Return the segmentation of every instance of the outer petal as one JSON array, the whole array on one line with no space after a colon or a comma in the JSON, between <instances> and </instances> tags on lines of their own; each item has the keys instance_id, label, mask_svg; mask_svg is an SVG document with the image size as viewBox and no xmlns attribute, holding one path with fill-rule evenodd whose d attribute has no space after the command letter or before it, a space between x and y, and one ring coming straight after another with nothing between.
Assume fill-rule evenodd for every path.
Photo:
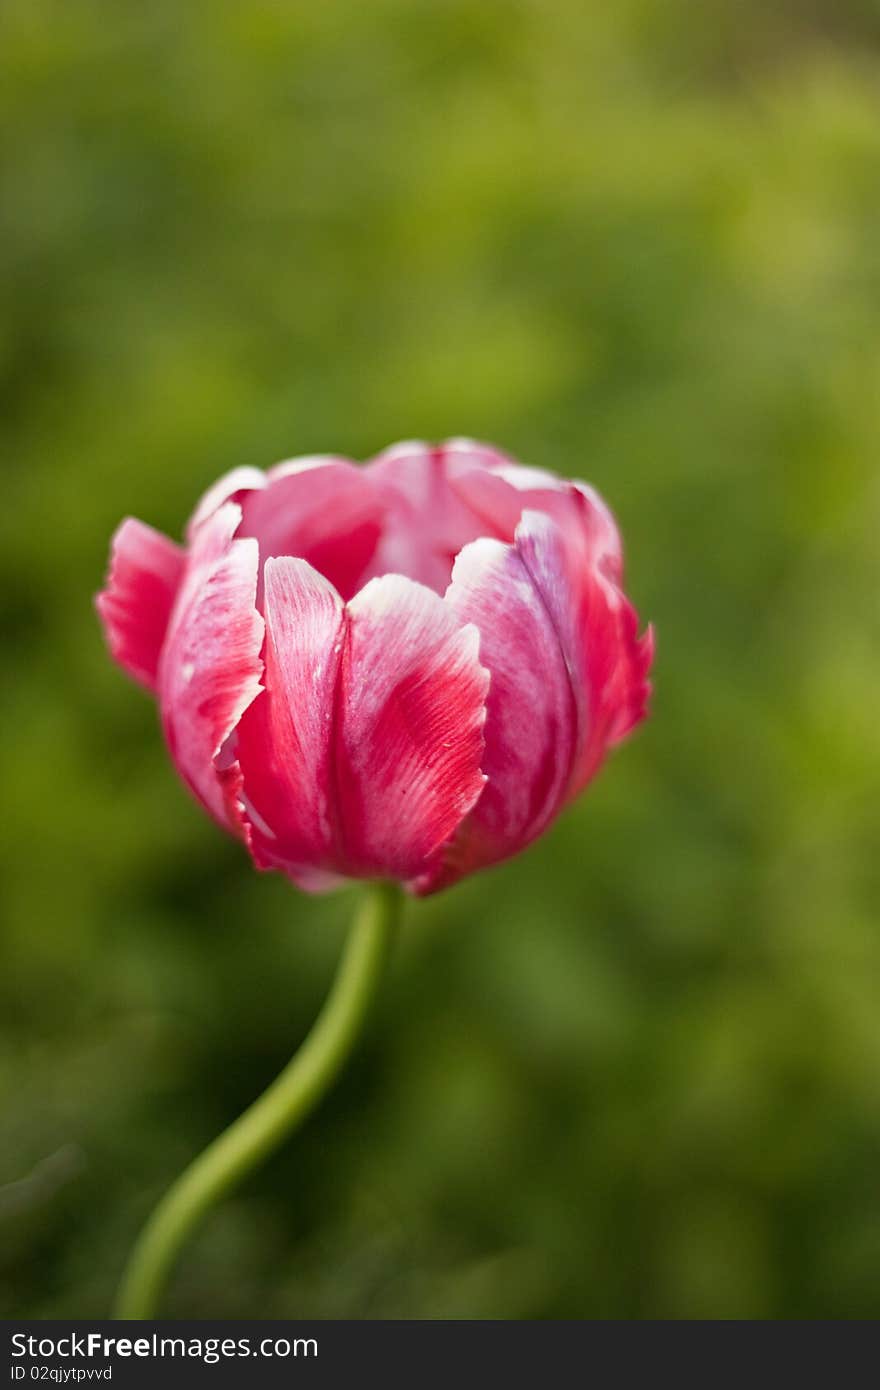
<instances>
[{"instance_id":1,"label":"outer petal","mask_svg":"<svg viewBox=\"0 0 880 1390\"><path fill-rule=\"evenodd\" d=\"M481 657L492 671L483 766L490 780L481 800L432 870L419 879L418 890L426 893L449 884L461 875L515 853L537 835L596 772L607 750L644 717L649 689L647 678L653 652L652 631L638 639L636 613L610 574L618 567L619 549L602 547L604 520L595 526L591 498L581 497L586 514L575 527L560 525L543 513L526 511L517 527L514 547L485 539L466 547L457 561L446 600L460 617L474 620L481 630Z\"/></svg>"},{"instance_id":2,"label":"outer petal","mask_svg":"<svg viewBox=\"0 0 880 1390\"><path fill-rule=\"evenodd\" d=\"M174 601L184 568L184 552L167 537L136 519L128 518L118 528L111 542L111 560L106 588L95 599L111 654L128 674L151 690L155 690L160 654Z\"/></svg>"},{"instance_id":3,"label":"outer petal","mask_svg":"<svg viewBox=\"0 0 880 1390\"><path fill-rule=\"evenodd\" d=\"M336 776L344 858L349 872L409 879L424 871L427 861L452 834L479 797L485 781L480 769L488 676L478 659L479 634L474 626L461 626L450 607L428 589L397 574L370 581L347 606L349 628L340 677L336 747Z\"/></svg>"},{"instance_id":4,"label":"outer petal","mask_svg":"<svg viewBox=\"0 0 880 1390\"><path fill-rule=\"evenodd\" d=\"M159 670L159 695L164 729L171 753L184 780L220 822L235 828L236 817L229 804L236 788L237 770L233 754L227 744L241 716L261 689L263 621L255 607L259 550L254 539L233 540L242 513L236 503L226 503L199 527L193 540L184 577L173 612Z\"/></svg>"},{"instance_id":5,"label":"outer petal","mask_svg":"<svg viewBox=\"0 0 880 1390\"><path fill-rule=\"evenodd\" d=\"M406 574L442 595L448 584L454 558L465 544L481 536L501 534L494 528L487 529L485 519L477 515L451 483L449 446L432 447L420 442L399 443L379 455L367 466L367 474L387 490L389 501L388 521L369 572L373 577L392 572Z\"/></svg>"},{"instance_id":6,"label":"outer petal","mask_svg":"<svg viewBox=\"0 0 880 1390\"><path fill-rule=\"evenodd\" d=\"M569 674L578 712L578 731L568 795L576 796L598 769L608 748L621 740L645 716L650 688L647 678L655 648L651 629L639 640L637 614L618 585L619 551L602 550L590 528L589 498L581 498L586 517L579 531L557 527L544 513L526 511L516 531L517 547L552 619Z\"/></svg>"},{"instance_id":7,"label":"outer petal","mask_svg":"<svg viewBox=\"0 0 880 1390\"><path fill-rule=\"evenodd\" d=\"M501 860L521 849L547 826L564 801L572 765L577 717L570 681L553 622L516 547L485 538L466 546L457 559L445 601L462 621L474 621L481 632L480 658L491 670L483 763L488 782L480 800L436 871L419 884L421 891L436 888L473 868Z\"/></svg>"},{"instance_id":8,"label":"outer petal","mask_svg":"<svg viewBox=\"0 0 880 1390\"><path fill-rule=\"evenodd\" d=\"M242 803L251 851L259 867L282 869L307 887L315 885L315 873L332 863L339 847L332 762L337 680L345 631L344 604L335 588L305 561L292 557L268 560L265 573L265 688L240 721L236 750L242 772Z\"/></svg>"}]
</instances>

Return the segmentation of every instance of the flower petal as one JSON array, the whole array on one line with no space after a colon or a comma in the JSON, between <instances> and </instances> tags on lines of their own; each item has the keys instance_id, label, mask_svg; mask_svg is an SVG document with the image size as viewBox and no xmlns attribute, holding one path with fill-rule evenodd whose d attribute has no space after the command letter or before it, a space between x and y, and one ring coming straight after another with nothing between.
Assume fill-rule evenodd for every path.
<instances>
[{"instance_id":1,"label":"flower petal","mask_svg":"<svg viewBox=\"0 0 880 1390\"><path fill-rule=\"evenodd\" d=\"M448 604L425 587L393 573L370 582L347 605L349 629L340 674L336 744L336 778L345 862L350 873L410 879L423 872L429 859L450 836L480 796L485 781L480 769L488 676L478 659L479 634L472 625L461 626Z\"/></svg>"},{"instance_id":2,"label":"flower petal","mask_svg":"<svg viewBox=\"0 0 880 1390\"><path fill-rule=\"evenodd\" d=\"M243 520L238 534L259 539L261 560L284 555L303 558L328 578L345 599L355 592L376 549L386 512L386 493L365 470L346 460L328 455L294 460L275 466L266 476L264 490L247 493L242 502Z\"/></svg>"},{"instance_id":3,"label":"flower petal","mask_svg":"<svg viewBox=\"0 0 880 1390\"><path fill-rule=\"evenodd\" d=\"M420 442L407 442L396 445L377 456L367 467L366 473L385 489L389 498L388 520L369 572L372 577L394 572L407 575L442 595L448 585L454 559L464 545L482 535L498 533L485 525L451 484L449 446L432 447Z\"/></svg>"},{"instance_id":4,"label":"flower petal","mask_svg":"<svg viewBox=\"0 0 880 1390\"><path fill-rule=\"evenodd\" d=\"M480 659L491 671L482 767L489 780L480 800L445 855L443 866L418 885L423 892L436 888L477 867L499 861L523 848L547 826L563 804L572 765L576 727L576 708L556 629L516 547L484 538L465 547L456 561L446 601L461 621L473 621L480 630Z\"/></svg>"},{"instance_id":5,"label":"flower petal","mask_svg":"<svg viewBox=\"0 0 880 1390\"><path fill-rule=\"evenodd\" d=\"M516 531L516 545L555 626L578 710L578 731L568 797L577 795L597 771L608 748L621 740L646 714L650 686L647 679L653 655L653 634L650 628L639 640L637 614L617 582L620 571L619 545L603 544L605 523L591 524L595 518L590 498L578 494L583 519L580 528L561 528L543 513L526 511Z\"/></svg>"},{"instance_id":6,"label":"flower petal","mask_svg":"<svg viewBox=\"0 0 880 1390\"><path fill-rule=\"evenodd\" d=\"M160 653L165 637L171 611L184 568L184 551L161 533L133 518L128 518L119 526L111 542L111 560L106 588L95 599L111 654L127 673L151 690L155 691Z\"/></svg>"},{"instance_id":7,"label":"flower petal","mask_svg":"<svg viewBox=\"0 0 880 1390\"><path fill-rule=\"evenodd\" d=\"M337 680L345 631L343 600L331 584L304 560L289 557L270 559L266 564L264 597L266 626L264 690L244 714L239 725L236 749L242 775L242 804L251 852L259 867L282 869L306 887L313 886L314 871L323 871L332 863L338 846L332 755Z\"/></svg>"},{"instance_id":8,"label":"flower petal","mask_svg":"<svg viewBox=\"0 0 880 1390\"><path fill-rule=\"evenodd\" d=\"M548 471L516 463L483 446L457 440L454 453L455 465L450 475L453 488L484 523L484 533L511 540L525 510L541 511L558 523L573 546L587 547L591 554L601 555L619 580L621 571L621 548L619 534L612 514L597 492L586 484L561 479Z\"/></svg>"},{"instance_id":9,"label":"flower petal","mask_svg":"<svg viewBox=\"0 0 880 1390\"><path fill-rule=\"evenodd\" d=\"M228 501L242 502L251 491L260 491L266 487L267 478L264 472L252 466L239 466L222 475L201 497L186 528L187 539L191 541L199 527L212 516Z\"/></svg>"},{"instance_id":10,"label":"flower petal","mask_svg":"<svg viewBox=\"0 0 880 1390\"><path fill-rule=\"evenodd\" d=\"M239 506L228 501L197 528L189 553L186 570L173 611L159 669L159 696L165 735L178 770L192 790L222 824L236 828L237 819L231 800L236 788L237 766L227 744L242 714L261 689L263 621L255 606L259 551L254 539L233 539L242 514Z\"/></svg>"}]
</instances>

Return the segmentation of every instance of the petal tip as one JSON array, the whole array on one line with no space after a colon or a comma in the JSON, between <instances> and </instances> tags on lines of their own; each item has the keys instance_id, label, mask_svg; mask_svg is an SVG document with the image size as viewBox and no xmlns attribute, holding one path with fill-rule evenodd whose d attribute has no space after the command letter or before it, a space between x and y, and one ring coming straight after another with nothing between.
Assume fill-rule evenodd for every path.
<instances>
[{"instance_id":1,"label":"petal tip","mask_svg":"<svg viewBox=\"0 0 880 1390\"><path fill-rule=\"evenodd\" d=\"M105 585L95 596L94 600L111 656L136 681L152 691L156 688L160 655L184 567L184 552L165 535L133 517L125 517L112 535Z\"/></svg>"}]
</instances>

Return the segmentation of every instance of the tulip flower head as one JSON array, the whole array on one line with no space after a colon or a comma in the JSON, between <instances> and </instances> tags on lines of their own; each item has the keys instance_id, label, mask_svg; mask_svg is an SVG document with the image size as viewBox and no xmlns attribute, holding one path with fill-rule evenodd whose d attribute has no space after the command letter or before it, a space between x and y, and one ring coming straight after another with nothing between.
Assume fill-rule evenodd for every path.
<instances>
[{"instance_id":1,"label":"tulip flower head","mask_svg":"<svg viewBox=\"0 0 880 1390\"><path fill-rule=\"evenodd\" d=\"M214 485L195 508L183 548L138 520L124 520L113 538L109 577L97 603L111 652L124 670L156 694L169 751L185 783L219 823L243 840L258 868L281 870L303 889L321 892L349 879L390 878L423 895L523 850L588 785L606 754L645 717L653 646L651 629L639 638L637 615L622 589L621 539L608 508L591 488L518 463L486 446L454 440L440 447L400 444L361 467L336 456L299 459L268 470L237 468Z\"/></svg>"}]
</instances>

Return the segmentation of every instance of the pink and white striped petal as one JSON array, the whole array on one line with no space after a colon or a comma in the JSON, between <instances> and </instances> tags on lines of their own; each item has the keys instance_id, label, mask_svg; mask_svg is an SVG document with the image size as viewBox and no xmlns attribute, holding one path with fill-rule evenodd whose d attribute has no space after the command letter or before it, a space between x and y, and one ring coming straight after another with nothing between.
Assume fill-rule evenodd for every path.
<instances>
[{"instance_id":1,"label":"pink and white striped petal","mask_svg":"<svg viewBox=\"0 0 880 1390\"><path fill-rule=\"evenodd\" d=\"M338 814L334 792L333 751L339 666L346 625L343 601L333 586L303 559L274 558L266 562L264 607L266 626L264 690L243 715L239 725L236 749L242 776L241 801L251 852L258 867L281 869L307 887L338 858Z\"/></svg>"},{"instance_id":2,"label":"pink and white striped petal","mask_svg":"<svg viewBox=\"0 0 880 1390\"><path fill-rule=\"evenodd\" d=\"M129 675L152 691L156 688L159 660L176 594L183 574L185 559L183 550L163 534L133 518L127 518L117 529L111 543L111 559L106 587L95 599L111 654Z\"/></svg>"},{"instance_id":3,"label":"pink and white striped petal","mask_svg":"<svg viewBox=\"0 0 880 1390\"><path fill-rule=\"evenodd\" d=\"M480 797L485 781L481 768L488 674L478 659L479 633L471 624L461 625L449 605L424 586L395 574L370 581L347 605L348 633L340 674L335 772L345 866L353 876L374 875L411 880L422 874L437 851L449 838Z\"/></svg>"},{"instance_id":4,"label":"pink and white striped petal","mask_svg":"<svg viewBox=\"0 0 880 1390\"><path fill-rule=\"evenodd\" d=\"M465 547L456 562L445 601L461 621L473 621L480 630L480 660L491 670L482 769L489 779L480 800L432 875L426 876L418 888L431 892L475 868L496 862L522 849L548 825L563 804L572 766L578 714L554 624L516 547L486 538Z\"/></svg>"},{"instance_id":5,"label":"pink and white striped petal","mask_svg":"<svg viewBox=\"0 0 880 1390\"><path fill-rule=\"evenodd\" d=\"M526 511L516 531L516 545L555 627L572 686L578 714L578 731L567 797L576 796L597 771L608 749L620 740L646 715L650 687L648 676L655 648L651 628L639 639L637 614L616 581L620 571L618 547L601 547L601 529L592 532L588 523L595 515L587 499L582 499L585 517L581 529L561 528L542 512Z\"/></svg>"},{"instance_id":6,"label":"pink and white striped petal","mask_svg":"<svg viewBox=\"0 0 880 1390\"><path fill-rule=\"evenodd\" d=\"M255 539L233 539L242 514L239 505L227 501L198 527L191 543L186 570L175 603L159 668L159 700L166 739L180 774L196 795L222 824L239 830L234 802L238 775L234 755L227 744L243 713L261 690L263 621L255 606L259 557Z\"/></svg>"}]
</instances>

